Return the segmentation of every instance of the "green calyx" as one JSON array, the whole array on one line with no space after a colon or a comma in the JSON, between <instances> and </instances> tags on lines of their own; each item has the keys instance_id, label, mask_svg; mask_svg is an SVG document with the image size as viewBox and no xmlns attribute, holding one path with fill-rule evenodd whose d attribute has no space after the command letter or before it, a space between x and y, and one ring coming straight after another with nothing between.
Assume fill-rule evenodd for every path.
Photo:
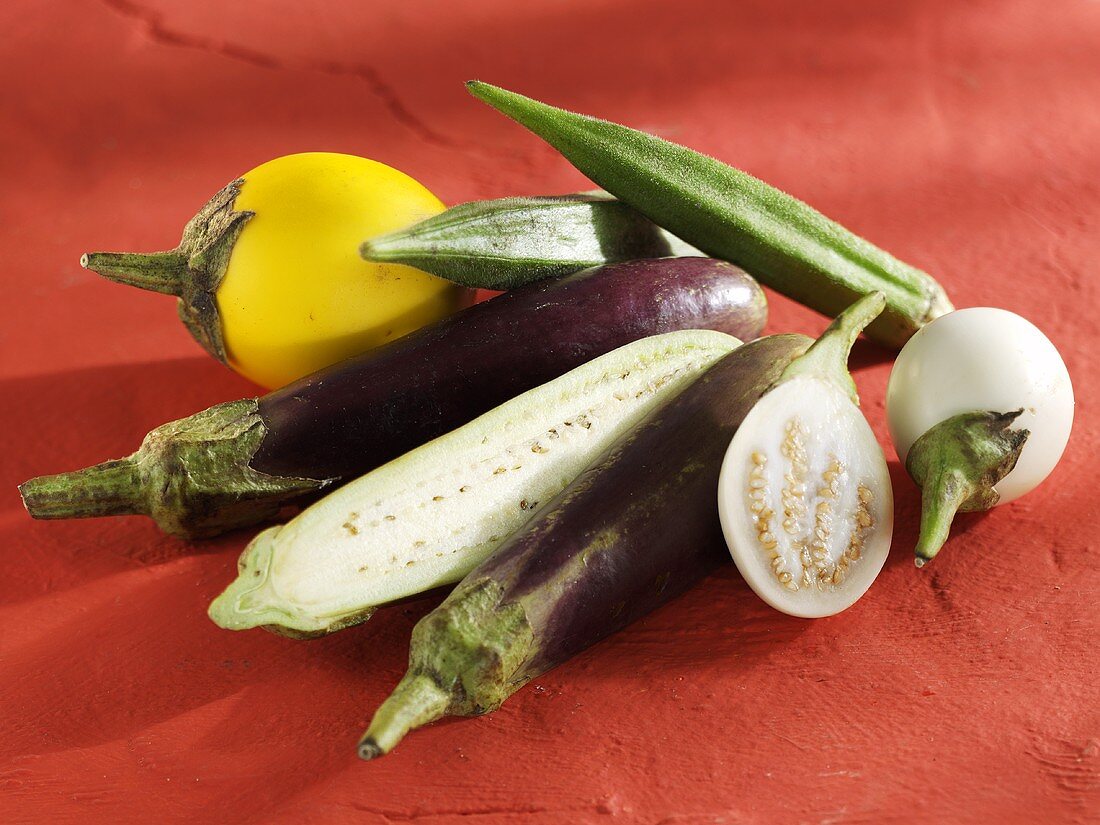
<instances>
[{"instance_id":1,"label":"green calyx","mask_svg":"<svg viewBox=\"0 0 1100 825\"><path fill-rule=\"evenodd\" d=\"M506 291L543 278L559 277L597 265L635 259L702 254L660 228L630 206L602 192L549 197L518 197L461 204L402 230L365 241L359 251L366 260L406 264L468 287Z\"/></svg>"},{"instance_id":2,"label":"green calyx","mask_svg":"<svg viewBox=\"0 0 1100 825\"><path fill-rule=\"evenodd\" d=\"M472 81L466 85L473 95L543 138L598 185L706 254L740 265L759 281L827 315L834 316L863 295L878 291L885 293L886 309L867 330L869 338L890 346L901 346L919 327L953 308L941 286L929 275L902 262L798 200L741 171L699 153L627 127L562 110L488 84Z\"/></svg>"},{"instance_id":3,"label":"green calyx","mask_svg":"<svg viewBox=\"0 0 1100 825\"><path fill-rule=\"evenodd\" d=\"M244 182L238 178L218 192L186 225L180 243L174 250L152 253L91 252L82 256L81 265L113 281L177 297L179 317L196 340L217 360L228 363L216 298L217 290L224 276L236 239L254 213L249 211L234 211L233 205Z\"/></svg>"},{"instance_id":4,"label":"green calyx","mask_svg":"<svg viewBox=\"0 0 1100 825\"><path fill-rule=\"evenodd\" d=\"M784 371L777 384L801 376L811 376L833 382L847 393L857 407L859 400L855 385L847 367L848 358L856 339L883 311L885 304L885 297L880 291L861 298L841 313L803 355L791 363Z\"/></svg>"},{"instance_id":5,"label":"green calyx","mask_svg":"<svg viewBox=\"0 0 1100 825\"><path fill-rule=\"evenodd\" d=\"M414 627L408 671L393 693L379 708L359 744L358 752L362 759L371 759L389 752L411 730L447 715L478 715L496 709L527 680L514 677L534 645L533 631L520 604L500 605L502 585L486 578L469 584L462 583L447 601Z\"/></svg>"},{"instance_id":6,"label":"green calyx","mask_svg":"<svg viewBox=\"0 0 1100 825\"><path fill-rule=\"evenodd\" d=\"M1022 409L1010 412L978 411L961 414L937 424L920 437L910 448L906 461L906 470L922 490L922 507L920 533L915 550L915 563L919 568L935 557L947 539L956 512L988 510L998 503L999 495L994 488L1015 466L1030 433L1025 429L1010 429L1009 425L1021 414Z\"/></svg>"},{"instance_id":7,"label":"green calyx","mask_svg":"<svg viewBox=\"0 0 1100 825\"><path fill-rule=\"evenodd\" d=\"M250 462L267 431L254 398L214 406L194 415L152 429L136 452L123 459L110 461L81 470L32 479L19 487L27 510L34 518L51 519L140 514L151 516L163 531L184 538L202 538L275 517L284 501L324 485L324 481L266 475L251 469Z\"/></svg>"}]
</instances>

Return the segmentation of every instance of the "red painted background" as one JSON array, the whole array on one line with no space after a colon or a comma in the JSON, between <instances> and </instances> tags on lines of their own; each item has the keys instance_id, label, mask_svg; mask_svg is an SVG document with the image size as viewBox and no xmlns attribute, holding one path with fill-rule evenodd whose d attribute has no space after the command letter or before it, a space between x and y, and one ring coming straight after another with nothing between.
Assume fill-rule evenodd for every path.
<instances>
[{"instance_id":1,"label":"red painted background","mask_svg":"<svg viewBox=\"0 0 1100 825\"><path fill-rule=\"evenodd\" d=\"M507 0L391 2L92 0L5 0L0 10L0 549L0 822L308 822L531 823L1074 822L1100 819L1100 556L1096 523L1098 262L1100 245L1100 3L1083 0L745 0ZM726 159L790 191L943 280L959 306L997 304L1029 316L1061 347L1078 391L1078 419L1064 462L1039 492L985 517L964 517L945 553L921 573L910 562L918 494L893 462L898 518L894 552L877 584L853 610L813 623L776 614L751 594L732 568L520 692L496 715L435 725L412 735L390 757L365 765L354 757L355 738L404 669L409 629L432 601L387 609L366 625L311 643L216 629L205 616L206 604L232 577L246 534L193 546L161 535L143 518L35 524L23 512L14 485L32 475L70 469L131 451L152 425L255 390L204 356L178 323L170 300L109 284L78 268L84 250L171 247L184 221L222 184L265 159L300 150L336 150L372 156L413 174L449 202L510 194L576 191L587 184L549 148L466 96L460 82L473 76L643 128ZM853 359L868 418L885 442L882 398L890 366L879 349L860 344ZM824 319L774 296L769 331L820 331Z\"/></svg>"}]
</instances>

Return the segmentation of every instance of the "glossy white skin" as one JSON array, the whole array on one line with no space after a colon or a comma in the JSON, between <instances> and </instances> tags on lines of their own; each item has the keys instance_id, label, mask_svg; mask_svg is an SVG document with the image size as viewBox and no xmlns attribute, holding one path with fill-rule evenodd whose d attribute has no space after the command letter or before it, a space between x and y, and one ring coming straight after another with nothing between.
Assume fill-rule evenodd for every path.
<instances>
[{"instance_id":1,"label":"glossy white skin","mask_svg":"<svg viewBox=\"0 0 1100 825\"><path fill-rule=\"evenodd\" d=\"M883 452L862 414L844 391L831 382L805 375L785 382L760 399L739 428L725 455L718 485L719 513L726 541L738 569L752 589L771 606L790 615L811 618L833 615L851 606L867 591L885 563L891 542L893 523L892 485ZM778 551L797 582L804 570L793 542L812 538L815 510L821 500L822 474L835 455L845 467L838 479L838 498L831 500L831 534L826 544L829 560L835 563L844 552L853 533L860 482L873 492L869 508L874 524L865 530L860 558L850 563L843 581L835 585L802 585L796 593L780 582L772 565L771 553L760 542L749 495L753 456L757 451L766 457L767 506L776 512L772 532L778 543ZM792 530L784 529L781 496L791 464L781 451L787 423L796 418L803 430L808 472L805 487L806 518L796 519Z\"/></svg>"},{"instance_id":2,"label":"glossy white skin","mask_svg":"<svg viewBox=\"0 0 1100 825\"><path fill-rule=\"evenodd\" d=\"M919 330L902 349L891 372L886 399L889 428L899 458L904 462L914 441L938 423L961 413L981 410L1004 412L1023 408L1024 412L1011 426L1031 431L1016 467L995 487L1002 504L1013 500L1037 487L1055 467L1068 441L1074 413L1074 400L1069 374L1056 348L1038 328L1017 314L998 308L968 308L944 315Z\"/></svg>"}]
</instances>

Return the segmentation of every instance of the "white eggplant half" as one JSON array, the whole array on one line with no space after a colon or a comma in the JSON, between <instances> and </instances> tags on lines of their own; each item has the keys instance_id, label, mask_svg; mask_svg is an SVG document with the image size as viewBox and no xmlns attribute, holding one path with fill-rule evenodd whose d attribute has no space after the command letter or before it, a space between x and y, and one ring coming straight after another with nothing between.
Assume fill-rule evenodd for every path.
<instances>
[{"instance_id":1,"label":"white eggplant half","mask_svg":"<svg viewBox=\"0 0 1100 825\"><path fill-rule=\"evenodd\" d=\"M378 606L459 581L615 441L659 405L671 399L741 342L715 331L689 330L649 337L621 347L531 391L349 483L308 508L286 524L262 531L240 557L238 578L210 605L209 614L214 623L231 630L261 626L292 637L320 635L366 620Z\"/></svg>"},{"instance_id":2,"label":"white eggplant half","mask_svg":"<svg viewBox=\"0 0 1100 825\"><path fill-rule=\"evenodd\" d=\"M782 612L808 619L832 615L852 605L866 592L883 567L892 542L893 502L891 482L883 451L857 405L858 399L845 362L855 336L881 308L881 296L871 295L848 309L754 406L736 432L724 458L718 486L718 511L729 550L743 578L764 601Z\"/></svg>"},{"instance_id":3,"label":"white eggplant half","mask_svg":"<svg viewBox=\"0 0 1100 825\"><path fill-rule=\"evenodd\" d=\"M832 615L850 606L865 593L884 565L891 544L893 509L891 481L883 453L864 417L842 390L831 383L805 375L782 384L763 397L746 418L730 444L720 477L719 514L739 571L757 594L773 607L792 615L810 618Z\"/></svg>"}]
</instances>

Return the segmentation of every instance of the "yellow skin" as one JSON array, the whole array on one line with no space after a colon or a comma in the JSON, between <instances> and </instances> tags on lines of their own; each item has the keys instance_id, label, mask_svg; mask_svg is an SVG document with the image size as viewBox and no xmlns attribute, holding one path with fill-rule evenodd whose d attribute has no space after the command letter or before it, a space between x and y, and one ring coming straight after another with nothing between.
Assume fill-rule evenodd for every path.
<instances>
[{"instance_id":1,"label":"yellow skin","mask_svg":"<svg viewBox=\"0 0 1100 825\"><path fill-rule=\"evenodd\" d=\"M448 315L470 303L472 292L406 265L365 262L358 254L359 245L367 238L404 227L445 210L442 202L414 179L383 164L368 159L336 153L305 153L279 157L246 173L233 209L254 212L237 238L216 296L228 361L234 369L259 384L273 388L394 339Z\"/></svg>"}]
</instances>

